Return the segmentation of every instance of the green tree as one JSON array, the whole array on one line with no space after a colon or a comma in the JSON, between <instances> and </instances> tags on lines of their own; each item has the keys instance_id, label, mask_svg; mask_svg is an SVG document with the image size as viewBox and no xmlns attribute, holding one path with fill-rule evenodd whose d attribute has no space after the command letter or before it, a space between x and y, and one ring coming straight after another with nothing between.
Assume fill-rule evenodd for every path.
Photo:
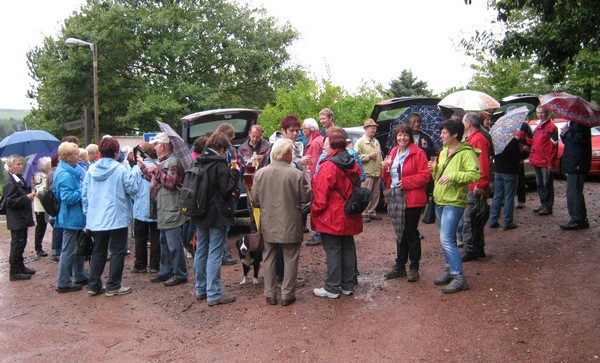
<instances>
[{"instance_id":1,"label":"green tree","mask_svg":"<svg viewBox=\"0 0 600 363\"><path fill-rule=\"evenodd\" d=\"M64 134L63 122L81 118L81 107L93 105L92 58L90 50L84 47L69 49L64 44L65 38L72 37L98 43L99 109L101 133L124 133L136 127L142 130L157 130L155 120L167 121L177 128L180 116L199 110L223 107L261 107L274 98L274 90L280 83L289 81L291 75L302 71L287 68L289 55L286 49L297 37L297 32L288 24L280 25L262 9L253 9L228 0L88 0L86 5L66 19L57 40L46 38L43 45L28 52L28 67L36 83L29 92L29 96L36 99L39 106L26 120L30 125L46 129L58 135Z\"/></svg>"},{"instance_id":2,"label":"green tree","mask_svg":"<svg viewBox=\"0 0 600 363\"><path fill-rule=\"evenodd\" d=\"M398 97L408 97L421 96L430 97L433 95L432 91L428 89L428 83L424 81L419 81L416 76L414 76L412 70L403 70L398 78L393 80L389 84L390 88L382 95L387 98Z\"/></svg>"},{"instance_id":3,"label":"green tree","mask_svg":"<svg viewBox=\"0 0 600 363\"><path fill-rule=\"evenodd\" d=\"M548 70L548 79L550 83L558 83L565 80L565 75L582 57L578 58L579 54L584 51L595 55L600 49L600 13L598 9L599 4L597 0L504 0L494 2L498 11L498 19L506 24L508 28L503 38L495 47L495 53L504 58L529 58ZM584 91L584 97L590 99L592 90L589 86Z\"/></svg>"}]
</instances>

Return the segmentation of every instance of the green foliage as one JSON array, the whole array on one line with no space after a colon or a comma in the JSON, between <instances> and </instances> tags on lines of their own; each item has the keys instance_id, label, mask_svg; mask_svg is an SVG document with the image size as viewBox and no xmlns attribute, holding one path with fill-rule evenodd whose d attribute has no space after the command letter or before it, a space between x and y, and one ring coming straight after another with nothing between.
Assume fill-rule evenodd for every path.
<instances>
[{"instance_id":1,"label":"green foliage","mask_svg":"<svg viewBox=\"0 0 600 363\"><path fill-rule=\"evenodd\" d=\"M276 90L275 101L264 108L259 121L265 130L266 138L279 128L279 122L285 115L292 114L303 120L307 118L313 118L318 121L318 113L324 108L330 108L334 113L334 120L337 125L342 127L362 125L363 121L368 118L375 104L381 100L375 87L364 85L354 94L349 94L344 88L333 85L327 80L323 80L321 84L309 79L300 79L291 87L281 87Z\"/></svg>"},{"instance_id":2,"label":"green foliage","mask_svg":"<svg viewBox=\"0 0 600 363\"><path fill-rule=\"evenodd\" d=\"M540 65L547 69L550 83L556 83L564 80L566 73L576 61L578 54L584 50L594 53L600 50L600 14L598 10L599 4L597 0L503 0L496 2L498 13L498 19L508 25L508 30L501 41L495 48L496 53L503 58L533 59Z\"/></svg>"},{"instance_id":3,"label":"green foliage","mask_svg":"<svg viewBox=\"0 0 600 363\"><path fill-rule=\"evenodd\" d=\"M428 83L424 81L418 81L416 76L414 76L412 70L403 70L398 78L391 81L389 85L391 87L382 95L386 98L401 97L414 97L419 96L430 97L433 95L432 91L428 89Z\"/></svg>"},{"instance_id":4,"label":"green foliage","mask_svg":"<svg viewBox=\"0 0 600 363\"><path fill-rule=\"evenodd\" d=\"M180 116L199 110L228 107L262 107L273 99L276 87L298 71L285 67L289 57L286 48L297 38L297 33L289 24L279 25L261 9L252 9L227 0L88 0L87 4L65 21L58 39L46 38L43 45L28 52L28 65L31 75L39 83L30 90L29 97L37 99L39 106L27 119L29 125L48 130L59 137L65 133L62 123L81 118L82 106L93 106L92 53L88 47L67 48L63 42L70 36L98 44L99 112L101 133L122 134L136 127L142 130L155 130L155 120L165 121L177 128Z\"/></svg>"}]
</instances>

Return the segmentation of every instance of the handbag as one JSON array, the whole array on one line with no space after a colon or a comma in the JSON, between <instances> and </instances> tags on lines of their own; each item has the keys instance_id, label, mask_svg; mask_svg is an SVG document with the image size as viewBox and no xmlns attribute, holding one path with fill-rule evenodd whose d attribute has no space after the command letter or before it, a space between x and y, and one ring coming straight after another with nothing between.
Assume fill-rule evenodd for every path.
<instances>
[{"instance_id":1,"label":"handbag","mask_svg":"<svg viewBox=\"0 0 600 363\"><path fill-rule=\"evenodd\" d=\"M94 244L93 238L90 232L84 229L78 232L77 241L78 248L77 255L86 257L91 255L93 250Z\"/></svg>"},{"instance_id":2,"label":"handbag","mask_svg":"<svg viewBox=\"0 0 600 363\"><path fill-rule=\"evenodd\" d=\"M435 203L432 196L428 196L428 200L424 210L422 219L422 223L427 224L431 224L435 223L436 219L435 208Z\"/></svg>"},{"instance_id":3,"label":"handbag","mask_svg":"<svg viewBox=\"0 0 600 363\"><path fill-rule=\"evenodd\" d=\"M257 252L262 252L264 246L264 242L262 234L259 232L253 232L255 233L250 233L248 236L248 246L250 251Z\"/></svg>"}]
</instances>

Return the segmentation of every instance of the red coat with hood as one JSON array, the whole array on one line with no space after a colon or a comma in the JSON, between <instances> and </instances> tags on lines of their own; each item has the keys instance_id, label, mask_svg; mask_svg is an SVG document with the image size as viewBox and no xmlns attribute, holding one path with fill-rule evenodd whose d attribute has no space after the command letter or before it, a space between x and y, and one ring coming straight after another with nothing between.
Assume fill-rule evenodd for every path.
<instances>
[{"instance_id":1,"label":"red coat with hood","mask_svg":"<svg viewBox=\"0 0 600 363\"><path fill-rule=\"evenodd\" d=\"M406 208L424 207L427 203L427 196L426 191L427 185L431 177L428 167L428 160L424 150L413 144L409 144L409 153L406 158L403 165L401 178L402 182L402 190L405 190ZM386 189L390 189L391 177L391 173L384 168L382 176L386 186ZM395 146L390 153L392 162L396 157L400 146Z\"/></svg>"},{"instance_id":2,"label":"red coat with hood","mask_svg":"<svg viewBox=\"0 0 600 363\"><path fill-rule=\"evenodd\" d=\"M362 214L353 215L349 215L344 212L345 199L335 190L339 190L344 196L348 197L352 194L353 184L350 178L360 180L361 175L361 171L358 165L352 156L345 150L336 149L324 159L320 162L319 171L315 175L312 183L313 193L313 203L311 209L311 226L314 231L333 235L344 236L355 235L361 233L363 229ZM350 177L349 179L342 170L342 167Z\"/></svg>"}]
</instances>

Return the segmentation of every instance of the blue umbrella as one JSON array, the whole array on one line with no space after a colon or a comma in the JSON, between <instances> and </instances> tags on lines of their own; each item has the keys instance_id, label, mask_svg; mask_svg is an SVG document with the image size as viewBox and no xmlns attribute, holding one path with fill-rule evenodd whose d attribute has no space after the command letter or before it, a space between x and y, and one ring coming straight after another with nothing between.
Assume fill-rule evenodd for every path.
<instances>
[{"instance_id":1,"label":"blue umbrella","mask_svg":"<svg viewBox=\"0 0 600 363\"><path fill-rule=\"evenodd\" d=\"M51 151L57 148L61 143L58 139L46 131L40 130L27 130L13 133L5 138L0 142L0 157L7 157L11 155L27 156L38 153Z\"/></svg>"},{"instance_id":2,"label":"blue umbrella","mask_svg":"<svg viewBox=\"0 0 600 363\"><path fill-rule=\"evenodd\" d=\"M31 186L31 177L38 172L38 168L37 163L41 157L51 157L58 152L56 148L55 150L48 152L44 152L31 155L27 161L25 170L23 176L27 186Z\"/></svg>"}]
</instances>

